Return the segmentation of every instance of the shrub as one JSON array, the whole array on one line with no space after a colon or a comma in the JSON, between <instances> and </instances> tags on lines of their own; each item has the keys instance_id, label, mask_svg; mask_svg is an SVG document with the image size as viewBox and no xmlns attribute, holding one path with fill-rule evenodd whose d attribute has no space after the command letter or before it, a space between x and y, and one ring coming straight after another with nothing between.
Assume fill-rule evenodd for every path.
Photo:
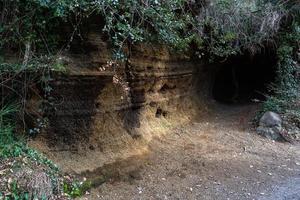
<instances>
[{"instance_id":1,"label":"shrub","mask_svg":"<svg viewBox=\"0 0 300 200\"><path fill-rule=\"evenodd\" d=\"M278 65L277 76L275 84L272 88L274 95L268 97L267 101L263 104L263 111L272 111L280 113L283 115L287 115L291 119L300 119L300 82L298 72L299 74L299 69L297 61L296 54L300 47L296 41L300 41L300 28L299 21L292 24L289 28L289 32L285 31L280 34L280 45L277 50L278 60Z\"/></svg>"}]
</instances>

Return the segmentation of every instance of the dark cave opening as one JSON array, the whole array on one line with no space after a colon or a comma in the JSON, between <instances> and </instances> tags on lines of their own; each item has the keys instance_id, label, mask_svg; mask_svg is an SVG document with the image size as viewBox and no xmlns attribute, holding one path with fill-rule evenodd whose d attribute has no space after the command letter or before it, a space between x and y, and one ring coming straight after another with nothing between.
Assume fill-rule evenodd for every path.
<instances>
[{"instance_id":1,"label":"dark cave opening","mask_svg":"<svg viewBox=\"0 0 300 200\"><path fill-rule=\"evenodd\" d=\"M276 66L277 60L275 52L265 52L252 56L246 54L241 56L232 57L225 62L220 65L216 70L212 90L212 95L215 100L222 103L248 103L256 99L257 100L261 101L265 100L265 94L270 94L269 88L270 84L275 80L276 74Z\"/></svg>"}]
</instances>

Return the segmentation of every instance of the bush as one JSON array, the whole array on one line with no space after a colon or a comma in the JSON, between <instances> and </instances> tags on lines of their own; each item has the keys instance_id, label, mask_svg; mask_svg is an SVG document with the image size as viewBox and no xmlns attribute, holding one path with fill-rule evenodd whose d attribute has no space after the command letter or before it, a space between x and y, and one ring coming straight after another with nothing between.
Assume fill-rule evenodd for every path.
<instances>
[{"instance_id":1,"label":"bush","mask_svg":"<svg viewBox=\"0 0 300 200\"><path fill-rule=\"evenodd\" d=\"M84 195L92 186L92 185L91 181L85 181L81 182L75 181L70 181L72 182L65 181L63 185L63 187L64 193L73 198L79 197Z\"/></svg>"},{"instance_id":2,"label":"bush","mask_svg":"<svg viewBox=\"0 0 300 200\"><path fill-rule=\"evenodd\" d=\"M11 124L10 118L12 114L16 112L17 109L16 106L10 105L1 108L0 113L0 157L4 157L17 156L20 154L20 150L18 145L16 145L16 141L14 136L13 133L14 128Z\"/></svg>"},{"instance_id":3,"label":"bush","mask_svg":"<svg viewBox=\"0 0 300 200\"><path fill-rule=\"evenodd\" d=\"M223 0L212 1L212 3L208 6L202 8L198 17L197 29L200 37L205 38L207 44L208 52L212 58L225 58L231 55L239 54L246 50L254 54L261 49L265 41L269 42L273 40L280 27L281 19L286 15L288 11L285 6L282 5L280 1L269 1L259 0L245 1Z\"/></svg>"},{"instance_id":4,"label":"bush","mask_svg":"<svg viewBox=\"0 0 300 200\"><path fill-rule=\"evenodd\" d=\"M300 44L295 41L300 41L300 26L299 22L295 22L289 27L289 31L282 32L280 35L280 45L277 50L278 60L278 65L277 76L275 84L272 88L274 95L268 97L266 101L263 106L263 111L273 111L289 117L287 118L292 119L300 119L300 81L298 76L299 70L297 61L296 54L300 47Z\"/></svg>"}]
</instances>

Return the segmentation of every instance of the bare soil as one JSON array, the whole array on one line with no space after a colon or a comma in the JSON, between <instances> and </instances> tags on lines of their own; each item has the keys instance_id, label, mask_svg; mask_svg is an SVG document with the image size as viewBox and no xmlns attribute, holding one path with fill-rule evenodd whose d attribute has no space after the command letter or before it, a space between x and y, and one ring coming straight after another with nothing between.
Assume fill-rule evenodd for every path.
<instances>
[{"instance_id":1,"label":"bare soil","mask_svg":"<svg viewBox=\"0 0 300 200\"><path fill-rule=\"evenodd\" d=\"M173 199L225 200L230 199L293 200L300 200L300 146L295 144L275 142L264 138L256 134L252 127L251 122L258 107L257 105L215 105L207 115L196 120L190 124L174 129L171 134L158 137L151 141L146 152L137 156L133 156L102 167L92 172L88 172L81 174L94 181L94 187L89 194L85 195L82 199L132 200Z\"/></svg>"}]
</instances>

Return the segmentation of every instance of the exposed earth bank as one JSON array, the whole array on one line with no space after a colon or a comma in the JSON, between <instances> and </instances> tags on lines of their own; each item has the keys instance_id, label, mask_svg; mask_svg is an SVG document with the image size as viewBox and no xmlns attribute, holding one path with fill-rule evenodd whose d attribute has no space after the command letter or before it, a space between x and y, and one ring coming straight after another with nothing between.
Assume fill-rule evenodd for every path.
<instances>
[{"instance_id":1,"label":"exposed earth bank","mask_svg":"<svg viewBox=\"0 0 300 200\"><path fill-rule=\"evenodd\" d=\"M147 153L129 159L117 161L114 166L118 171L117 176L111 176L110 180L93 189L90 194L85 195L82 199L178 199L202 199L206 200L241 199L282 200L280 199L295 200L300 199L300 145L276 142L261 137L252 130L251 122L259 105L238 105L234 106L224 105L216 105L211 108L206 117L202 117L190 124L174 129L171 134L165 135L154 139L149 145ZM87 175L97 177L97 171L92 174Z\"/></svg>"}]
</instances>

